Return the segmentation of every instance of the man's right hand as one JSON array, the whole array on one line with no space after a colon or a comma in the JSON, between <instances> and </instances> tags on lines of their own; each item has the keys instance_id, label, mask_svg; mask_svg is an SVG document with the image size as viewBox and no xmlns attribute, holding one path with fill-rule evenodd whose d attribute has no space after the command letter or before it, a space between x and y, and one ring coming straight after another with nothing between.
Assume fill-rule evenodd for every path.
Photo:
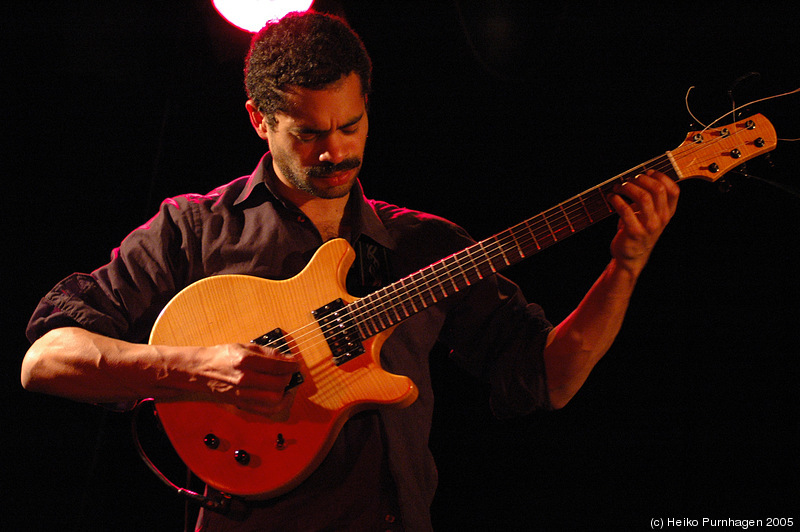
<instances>
[{"instance_id":1,"label":"man's right hand","mask_svg":"<svg viewBox=\"0 0 800 532\"><path fill-rule=\"evenodd\" d=\"M90 403L132 403L143 398L166 400L201 394L208 395L210 399L231 404L248 411L269 416L287 413L297 389L286 390L294 373L299 371L299 363L273 349L256 345L230 344L207 347L149 345L124 342L72 326L50 331L35 342L27 352L22 364L21 381L26 389Z\"/></svg>"},{"instance_id":2,"label":"man's right hand","mask_svg":"<svg viewBox=\"0 0 800 532\"><path fill-rule=\"evenodd\" d=\"M292 377L299 369L298 362L274 349L253 344L226 344L200 349L196 354L196 359L200 364L196 371L198 379L204 380L209 392L217 400L232 404L242 409L269 416L288 410L291 406L297 388L287 389Z\"/></svg>"}]
</instances>

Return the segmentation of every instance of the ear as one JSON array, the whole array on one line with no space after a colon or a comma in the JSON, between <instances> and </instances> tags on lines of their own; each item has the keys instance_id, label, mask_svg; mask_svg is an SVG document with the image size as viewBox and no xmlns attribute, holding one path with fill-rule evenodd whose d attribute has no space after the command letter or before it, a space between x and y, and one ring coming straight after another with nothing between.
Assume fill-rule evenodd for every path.
<instances>
[{"instance_id":1,"label":"ear","mask_svg":"<svg viewBox=\"0 0 800 532\"><path fill-rule=\"evenodd\" d=\"M261 139L268 140L267 133L268 126L265 115L259 111L257 106L253 100L247 100L245 105L252 125Z\"/></svg>"}]
</instances>

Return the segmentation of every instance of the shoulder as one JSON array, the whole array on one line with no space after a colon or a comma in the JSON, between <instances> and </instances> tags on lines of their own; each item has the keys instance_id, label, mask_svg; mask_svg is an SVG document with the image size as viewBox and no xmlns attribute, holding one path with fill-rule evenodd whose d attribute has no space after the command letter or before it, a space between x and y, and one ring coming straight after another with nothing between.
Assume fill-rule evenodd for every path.
<instances>
[{"instance_id":1,"label":"shoulder","mask_svg":"<svg viewBox=\"0 0 800 532\"><path fill-rule=\"evenodd\" d=\"M377 200L367 200L380 219L391 233L398 233L402 236L407 233L432 232L438 235L449 234L470 238L463 228L451 221L436 215L399 206Z\"/></svg>"},{"instance_id":2,"label":"shoulder","mask_svg":"<svg viewBox=\"0 0 800 532\"><path fill-rule=\"evenodd\" d=\"M424 212L397 206L381 201L368 200L396 244L395 253L401 256L415 259L411 267L415 268L425 266L434 261L461 250L469 246L475 242L465 229L451 221L439 216Z\"/></svg>"},{"instance_id":3,"label":"shoulder","mask_svg":"<svg viewBox=\"0 0 800 532\"><path fill-rule=\"evenodd\" d=\"M216 188L206 194L188 193L167 198L162 201L158 210L151 218L128 234L118 249L134 252L136 248L159 249L186 247L195 248L193 243L197 243L211 235L221 232L223 227L229 227L236 216L236 200L247 178L243 177Z\"/></svg>"},{"instance_id":4,"label":"shoulder","mask_svg":"<svg viewBox=\"0 0 800 532\"><path fill-rule=\"evenodd\" d=\"M156 225L166 224L181 227L199 227L218 217L229 218L240 208L237 201L249 178L245 176L215 188L207 193L187 193L170 197L163 200L160 205L157 213L138 229L146 229Z\"/></svg>"},{"instance_id":5,"label":"shoulder","mask_svg":"<svg viewBox=\"0 0 800 532\"><path fill-rule=\"evenodd\" d=\"M162 203L162 208L166 207L180 210L195 209L202 209L211 211L216 210L227 210L236 205L239 198L248 181L248 176L243 176L223 185L219 186L204 194L196 193L187 193L165 199Z\"/></svg>"}]
</instances>

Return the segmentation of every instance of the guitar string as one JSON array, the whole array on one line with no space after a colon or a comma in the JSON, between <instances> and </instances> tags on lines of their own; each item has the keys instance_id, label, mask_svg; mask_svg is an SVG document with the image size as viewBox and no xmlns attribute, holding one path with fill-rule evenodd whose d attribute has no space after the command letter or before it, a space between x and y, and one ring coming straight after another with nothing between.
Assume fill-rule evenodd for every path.
<instances>
[{"instance_id":1,"label":"guitar string","mask_svg":"<svg viewBox=\"0 0 800 532\"><path fill-rule=\"evenodd\" d=\"M551 233L558 233L572 225L568 218L581 211L587 211L585 215L591 217L585 206L580 200L583 196L602 188L605 185L618 179L623 176L633 173L639 168L649 168L649 162L639 166L634 169L620 175L601 185L579 195L527 221L517 225L516 227L522 226L536 218L541 218L547 226L547 230L544 231L544 234ZM437 266L440 266L445 261L449 259L453 260L452 256L436 263L430 267L424 269L427 273L422 276L425 284L429 286L432 284L441 286L449 280L439 276L436 272ZM508 246L508 242L503 243L502 239L497 242L496 247L500 248L498 254L493 255L489 254L487 257L480 265L484 265L489 264L491 269L494 270L493 263L497 261L504 252L504 249ZM542 230L544 226L542 225L540 220L536 220L536 224L530 228L531 237L535 243L536 239L536 234L537 230ZM666 158L666 156L660 156L653 159L665 158L663 165L652 167L660 170L667 169L671 164ZM504 238L508 241L517 237L513 228L494 236L502 235L507 233L511 235ZM558 213L559 209L563 212L565 216L560 216L554 221L548 219L553 212ZM683 153L678 153L677 148L673 153L677 154L679 158L684 158L690 156ZM465 253L469 255L469 259L474 265L474 260L468 250L458 253ZM463 271L456 272L456 276L464 276L466 280L466 275ZM696 151L694 146L690 146L688 150L683 150L684 152L689 151L689 152ZM396 306L391 300L383 302L384 306L387 302L392 306ZM551 234L554 242L560 240L553 234ZM452 280L452 274L448 284L455 284ZM443 287L439 290L445 293L448 291ZM711 144L707 144L701 149L707 149ZM531 239L522 243L530 245ZM508 261L503 256L502 260L508 265ZM478 264L475 264L476 269L480 269ZM486 244L486 240L478 244ZM397 311L394 312L400 317ZM391 317L389 321L394 321ZM562 208L566 205L567 209ZM415 296L409 296L410 299ZM474 249L472 247L467 249ZM430 287L428 291L432 290Z\"/></svg>"},{"instance_id":2,"label":"guitar string","mask_svg":"<svg viewBox=\"0 0 800 532\"><path fill-rule=\"evenodd\" d=\"M665 153L608 180L494 236L439 261L400 280L404 281L414 277L415 290L403 293L397 285L399 281L345 306L342 310L346 310L341 319L330 325L312 322L282 337L289 343L299 344L320 339L317 343L306 344L303 351L327 342L325 335L333 327L350 330L359 328L357 323L378 318L381 331L438 302L434 293L438 289L443 298L461 290L454 281L454 273L444 264L448 259L457 263L465 261L455 257L465 252L473 266L469 269L477 272L476 282L485 275L480 267L488 268L487 273L491 274L498 270L493 264L501 262L510 265L503 251L513 244L517 249L528 247L532 244L541 249L536 239L538 230L539 240L552 239L549 245L557 242L569 235L560 238L555 235L571 226L568 218L587 209L580 199L587 195L598 192L607 204L602 188L642 169L669 170L672 164ZM707 151L715 144L729 139L747 131L746 128L737 130L727 137L715 138L705 143L680 146L671 152L675 161L684 160L698 152ZM364 299L370 299L369 306L381 309L372 313L373 317L358 317L364 313L357 308ZM483 252L477 263L470 251L477 248L492 245L496 248L493 252ZM470 282L464 266L460 265L455 277L463 277L468 286ZM518 240L518 233L525 224L529 226ZM698 164L711 160L718 154L714 154ZM430 293L430 303L426 303L425 293ZM552 218L559 209L564 215ZM392 308L397 319L388 314ZM649 164L660 159L659 163L649 167ZM402 316L396 308L403 308ZM526 257L522 251L518 251L521 257ZM440 275L436 269L445 269ZM386 319L381 319L381 314L386 315ZM739 148L746 143L738 143ZM317 332L317 326L323 334Z\"/></svg>"},{"instance_id":3,"label":"guitar string","mask_svg":"<svg viewBox=\"0 0 800 532\"><path fill-rule=\"evenodd\" d=\"M420 278L414 281L416 285L425 285L417 287L416 293L396 295L397 287L392 290L386 290L386 295L380 296L381 290L373 294L378 295L370 306L380 308L389 306L389 311L384 308L373 313L374 319L378 319L381 323L381 330L393 325L415 313L410 311L418 306L413 302L415 298L424 309L436 302L435 291L437 287L443 298L461 290L454 280L454 273L443 263L448 259L455 260L457 264L464 261L455 257L460 254L466 252L478 276L478 281L482 276L480 268L488 266L492 274L496 269L493 264L499 261L504 253L503 249L511 239L517 240L513 230L527 224L533 219L542 218L525 232L530 234L528 238L524 235L516 247L530 246L532 242L539 248L536 237L536 230L540 231L539 237L543 240L549 232L553 240L551 244L560 241L555 234L565 230L570 220L559 219L554 221L548 220L548 213L561 209L566 217L586 209L584 205L569 207L570 213L563 208L566 204L598 190L603 195L602 187L636 171L640 168L648 168L648 163L658 159L663 159L662 165L652 167L659 170L669 169L670 163L666 155L662 155L617 176L602 184L572 198L520 224L495 236L503 235L509 233L504 244L501 240L496 241L494 254L485 252L477 264L469 250L486 245L493 237L442 260L405 278L405 280L416 275ZM351 310L345 314L350 317L339 321L334 324L336 328L358 329L356 313L359 310L354 310L360 300L356 301L345 307ZM709 149L710 145L729 137L721 137L703 145L688 145L687 149L680 150L689 154L677 153L682 147L677 148L672 153L683 160L697 151ZM315 335L315 331L310 331L306 334L294 335L305 328L315 328L315 323L312 322L291 334L297 343L306 340L309 334ZM322 338L320 343L327 342L324 334L331 331L329 326L326 331L325 325L320 325L323 336L317 334L310 339ZM469 275L464 271L464 266L460 266L455 276L464 277L465 282L469 285ZM431 293L430 303L426 303L423 293ZM380 314L386 314L388 326L383 323ZM437 273L437 267L444 268L444 275ZM387 313L393 309L397 320ZM402 305L403 310L402 314L397 310L398 304ZM503 256L502 261L508 265L508 260ZM310 344L305 349L313 347L319 344ZM735 134L740 134L744 130L739 130ZM521 257L525 256L523 252L519 252ZM367 317L361 321L372 319ZM561 224L554 227L555 223ZM566 220L567 225L563 225ZM562 239L569 235L565 235Z\"/></svg>"},{"instance_id":4,"label":"guitar string","mask_svg":"<svg viewBox=\"0 0 800 532\"><path fill-rule=\"evenodd\" d=\"M687 111L694 120L704 127L700 132L701 133L709 129L715 124L726 117L746 107L770 100L785 97L800 92L800 87L796 88L796 89L750 101L733 108L733 109L721 115L716 119L707 125L704 124L696 118L689 108L688 99L690 91L696 87L690 86L684 98ZM795 141L798 139L780 139L778 140Z\"/></svg>"},{"instance_id":5,"label":"guitar string","mask_svg":"<svg viewBox=\"0 0 800 532\"><path fill-rule=\"evenodd\" d=\"M448 289L452 292L461 291L454 277L463 277L467 285L471 284L469 280L469 273L465 271L464 266L460 266L458 271L454 273L444 262L448 260L455 261L457 265L465 259L456 257L460 254L465 254L473 265L473 269L477 272L478 277L482 277L479 267L488 265L492 271L496 271L494 264L503 254L502 260L507 264L509 264L507 259L506 259L502 241L498 241L495 245L497 249L493 254L484 252L485 257L477 263L469 251L478 247L483 247L488 241L482 241L475 246L446 258L425 269L417 273L427 288L418 288L417 293L394 295L393 291L387 290L385 296L378 296L371 306L380 308L389 305L388 310L385 308L374 313L375 319L378 319L383 329L387 328L381 318L381 314L386 315L386 320L391 326L408 317L415 312L411 312L407 303L411 302L412 308L417 308L414 302L415 296L422 307L426 308L430 305L425 302L424 293L429 291L432 295L432 302L436 300L435 291L437 287L443 298L448 296ZM548 226L548 230L552 235L554 244L559 240L555 234L566 228L562 221L560 226L553 228L546 218L548 212L557 211L560 207L566 216L570 216L563 207L563 206L573 200L568 200L560 205L543 213L542 217ZM343 323L336 324L339 327L358 328L356 314L357 310L349 313L349 324ZM646 163L634 169L619 175L624 176L633 173L639 168L647 168L648 164ZM530 230L533 242L537 241L535 233L537 226ZM573 215L578 210L585 209L586 206L582 205L572 210ZM513 231L509 230L501 234L509 233L511 238L515 238ZM403 312L397 311L399 301L402 304ZM444 275L440 275L437 271L437 267L440 269L444 268ZM523 240L523 244L530 245L531 239ZM668 160L661 161L666 165L671 164ZM693 151L694 146L689 146L689 149L684 151ZM353 311L358 305L354 304L350 306ZM609 182L615 181L619 176L612 178ZM390 315L390 310L394 310L394 317ZM680 157L684 158L688 155L678 154ZM665 156L659 156L652 160L656 160ZM589 190L594 191L602 186ZM539 222L538 229L542 227ZM520 252L521 257L525 255ZM518 225L525 225L525 222ZM702 149L707 149L707 145ZM416 280L414 284L419 284ZM577 198L582 197L579 194Z\"/></svg>"},{"instance_id":6,"label":"guitar string","mask_svg":"<svg viewBox=\"0 0 800 532\"><path fill-rule=\"evenodd\" d=\"M540 215L520 224L516 227L523 225L530 225L530 220L536 220L534 226L529 228L535 243L537 232L543 228L540 221L544 221L548 229L543 232L546 237L548 232L553 237L553 241L558 241L558 237L554 235L573 225L569 218L581 211L586 211L585 214L591 219L591 215L586 207L585 203L581 201L583 197L602 188L605 184L603 184L562 203ZM442 263L438 263L427 269L433 274L433 278L423 279L428 286L432 282L440 286L443 282L436 277L436 268ZM652 160L663 158L663 166L655 166L652 168L662 170L667 168L671 164L664 156L660 156ZM511 236L505 238L516 239L515 227L496 236L502 235L507 233ZM647 162L637 168L620 175L624 176L633 173L639 168L646 168L651 167ZM502 255L507 244L501 240L496 244ZM493 262L498 259L498 255L493 256L489 255L487 262ZM559 216L555 219L551 219L554 213L558 214L559 209L563 212L564 216ZM688 156L675 150L679 158ZM619 176L608 181L606 184L619 179ZM689 145L689 149L684 151L692 151L696 148ZM463 271L455 275L465 276ZM706 144L702 149L707 149L710 144ZM468 251L466 255L470 255L470 260L475 263ZM508 263L507 259L503 258L504 262ZM530 240L523 243L530 244ZM482 244L486 244L485 240ZM599 191L602 195L602 190Z\"/></svg>"},{"instance_id":7,"label":"guitar string","mask_svg":"<svg viewBox=\"0 0 800 532\"><path fill-rule=\"evenodd\" d=\"M451 273L448 278L439 276L436 272L436 266L441 264L446 260L450 259L459 262L461 261L457 259L453 259L449 257L441 261L431 267L425 268L428 272L427 277L423 274L423 280L426 285L428 285L428 291L432 291L431 284L439 288L440 292L446 295L447 290L446 285L450 285L452 286L451 290L459 291L454 279L454 277ZM538 217L547 219L547 213L552 212L557 212L559 208L571 202L574 202L574 208L570 207L573 215L582 210L586 210L584 205L574 199L580 199L582 195L579 195L574 198L565 202L560 205L555 207L544 213L544 216L540 216ZM495 253L495 255L488 254L485 260L480 264L482 265L489 264L491 269L494 270L493 263L497 262L502 254L504 254L504 248L505 244L501 241L498 241L497 246L500 254ZM567 227L559 218L561 225L554 228L548 223L548 232L557 233L563 230ZM688 146L688 149L681 150L684 152L693 152L699 149L707 149L712 144L716 142L715 139L701 148L697 148L693 145ZM469 285L468 274L464 272L462 267L461 271L455 272L455 277L464 277ZM647 168L648 164L646 163L634 169L621 175L622 176L633 173L639 168ZM542 228L541 224L531 230L533 241L536 241L536 230ZM685 158L690 155L683 153L679 153L678 148L672 153L678 155L678 158ZM668 160L664 160L662 167L655 167L658 169L665 169L671 164ZM390 299L382 303L383 305L390 304L391 308L398 306ZM459 253L465 253L469 256L469 260L474 263L474 259L472 258L472 254L466 250ZM510 233L511 236L505 238L516 238L512 227L512 230L508 230L504 233ZM401 319L404 317L402 317L396 309L394 314ZM566 209L561 209L568 218L570 214L566 212ZM591 190L588 192L592 192L599 188L602 188L602 185ZM407 298L413 302L414 295L412 295ZM502 257L503 262L508 263L507 258ZM390 323L394 322L395 320L389 316ZM608 182L611 182L619 178L619 176L617 178L613 178ZM554 238L554 242L559 240L553 234ZM476 269L480 270L479 266L475 264ZM525 244L530 244L531 240L525 242ZM402 314L408 314L407 309ZM665 156L660 156L654 159L658 159ZM399 297L396 301L402 301ZM374 306L377 306L378 302L376 301ZM568 219L567 224L571 226ZM468 249L474 249L472 246ZM739 134L738 130L735 134ZM520 225L526 224L524 222ZM583 193L584 196L587 193ZM423 292L423 289L419 290ZM419 296L417 296L418 300Z\"/></svg>"}]
</instances>

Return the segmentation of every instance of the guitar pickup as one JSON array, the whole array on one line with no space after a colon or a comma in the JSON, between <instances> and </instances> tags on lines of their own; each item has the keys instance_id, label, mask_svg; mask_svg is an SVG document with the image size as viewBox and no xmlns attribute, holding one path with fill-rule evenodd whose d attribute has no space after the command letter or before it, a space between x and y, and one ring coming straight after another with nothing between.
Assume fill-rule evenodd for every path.
<instances>
[{"instance_id":1,"label":"guitar pickup","mask_svg":"<svg viewBox=\"0 0 800 532\"><path fill-rule=\"evenodd\" d=\"M311 313L317 320L331 351L335 365L339 366L365 352L359 332L348 312L342 299L337 299Z\"/></svg>"},{"instance_id":2,"label":"guitar pickup","mask_svg":"<svg viewBox=\"0 0 800 532\"><path fill-rule=\"evenodd\" d=\"M269 332L262 335L250 342L261 346L273 348L282 354L288 357L292 355L287 342L285 333L279 327ZM292 376L289 383L285 389L287 391L303 383L304 378L301 372L295 372Z\"/></svg>"}]
</instances>

